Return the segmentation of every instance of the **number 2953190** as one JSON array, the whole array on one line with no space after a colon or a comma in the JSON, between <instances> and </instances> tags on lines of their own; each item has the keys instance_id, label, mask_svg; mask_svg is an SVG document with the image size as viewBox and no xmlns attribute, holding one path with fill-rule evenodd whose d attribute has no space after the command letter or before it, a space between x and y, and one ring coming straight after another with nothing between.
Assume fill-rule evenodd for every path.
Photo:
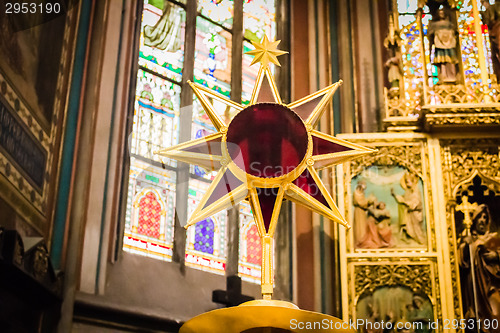
<instances>
[{"instance_id":1,"label":"number 2953190","mask_svg":"<svg viewBox=\"0 0 500 333\"><path fill-rule=\"evenodd\" d=\"M4 9L6 14L39 14L43 13L52 14L57 14L61 12L61 7L60 3L55 2L54 4L49 2L45 3L29 2L6 2Z\"/></svg>"}]
</instances>

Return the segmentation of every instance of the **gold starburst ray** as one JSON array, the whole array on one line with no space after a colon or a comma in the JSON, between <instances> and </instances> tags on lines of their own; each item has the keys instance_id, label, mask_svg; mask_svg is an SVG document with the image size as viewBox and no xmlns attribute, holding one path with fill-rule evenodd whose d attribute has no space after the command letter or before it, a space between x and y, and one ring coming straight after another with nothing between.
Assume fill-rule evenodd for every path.
<instances>
[{"instance_id":1,"label":"gold starburst ray","mask_svg":"<svg viewBox=\"0 0 500 333\"><path fill-rule=\"evenodd\" d=\"M321 179L314 168L312 166L308 166L304 173L291 184L290 183L285 192L285 198L304 206L324 216L329 219L341 224L350 229L349 225L345 220L335 204L332 198Z\"/></svg>"},{"instance_id":2,"label":"gold starburst ray","mask_svg":"<svg viewBox=\"0 0 500 333\"><path fill-rule=\"evenodd\" d=\"M187 142L155 152L155 154L188 163L197 165L211 171L218 170L221 166L220 162L222 158L221 145L222 133L215 133L198 139Z\"/></svg>"},{"instance_id":3,"label":"gold starburst ray","mask_svg":"<svg viewBox=\"0 0 500 333\"><path fill-rule=\"evenodd\" d=\"M228 106L233 107L236 105L238 110L242 110L242 106L220 95L210 91L204 87L195 83L188 81L189 84L193 90L203 108L217 131L227 127L227 125L223 119L219 115L216 111L214 107L213 103L210 102L209 97L214 98L222 102Z\"/></svg>"},{"instance_id":4,"label":"gold starburst ray","mask_svg":"<svg viewBox=\"0 0 500 333\"><path fill-rule=\"evenodd\" d=\"M185 227L186 228L200 221L230 207L235 205L244 200L248 193L247 185L232 174L230 170L225 166L221 168L194 211Z\"/></svg>"},{"instance_id":5,"label":"gold starburst ray","mask_svg":"<svg viewBox=\"0 0 500 333\"><path fill-rule=\"evenodd\" d=\"M305 123L310 126L315 127L318 121L325 110L332 97L338 88L342 85L343 81L339 79L339 81L331 85L292 103L288 104L287 107L291 109L298 114Z\"/></svg>"},{"instance_id":6,"label":"gold starburst ray","mask_svg":"<svg viewBox=\"0 0 500 333\"><path fill-rule=\"evenodd\" d=\"M317 169L322 169L334 165L346 162L361 156L373 153L377 151L345 140L339 139L323 133L316 130L312 130L311 133L313 141L313 151L312 158L314 161L314 167Z\"/></svg>"},{"instance_id":7,"label":"gold starburst ray","mask_svg":"<svg viewBox=\"0 0 500 333\"><path fill-rule=\"evenodd\" d=\"M273 237L275 231L285 192L283 186L273 188L253 188L249 190L249 194L252 211L255 212L255 218L259 233L262 238L267 235Z\"/></svg>"},{"instance_id":8,"label":"gold starburst ray","mask_svg":"<svg viewBox=\"0 0 500 333\"><path fill-rule=\"evenodd\" d=\"M274 79L270 71L269 67L265 67L261 66L259 70L249 104L252 105L258 103L271 103L282 104L281 98Z\"/></svg>"}]
</instances>

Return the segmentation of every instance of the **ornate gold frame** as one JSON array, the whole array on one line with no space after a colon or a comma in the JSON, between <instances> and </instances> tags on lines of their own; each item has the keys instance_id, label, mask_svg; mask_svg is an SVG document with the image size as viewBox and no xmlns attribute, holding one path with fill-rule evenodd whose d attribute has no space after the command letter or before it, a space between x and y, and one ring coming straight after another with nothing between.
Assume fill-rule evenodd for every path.
<instances>
[{"instance_id":1,"label":"ornate gold frame","mask_svg":"<svg viewBox=\"0 0 500 333\"><path fill-rule=\"evenodd\" d=\"M451 281L451 268L449 261L450 245L447 240L446 223L440 209L444 207L440 180L442 180L441 161L439 154L439 140L435 139L428 135L415 133L371 133L373 134L341 135L339 137L379 150L376 154L368 156L337 166L337 176L339 203L339 209L346 214L347 222L352 220L351 204L352 200L351 187L350 183L355 174L363 168L375 165L395 165L402 166L416 173L422 179L424 187L423 193L427 228L427 248L354 249L352 232L339 230L341 284L342 288L343 316L344 320L355 317L356 305L361 292L355 284L364 283L366 288L381 286L381 279L392 279L389 285L395 285L398 278L391 273L384 277L376 273L368 274L361 283L359 270L363 267L380 267L390 272L398 267L416 267L420 265L430 272L430 289L426 293L433 304L435 317L454 319L454 309L453 296L448 292Z\"/></svg>"}]
</instances>

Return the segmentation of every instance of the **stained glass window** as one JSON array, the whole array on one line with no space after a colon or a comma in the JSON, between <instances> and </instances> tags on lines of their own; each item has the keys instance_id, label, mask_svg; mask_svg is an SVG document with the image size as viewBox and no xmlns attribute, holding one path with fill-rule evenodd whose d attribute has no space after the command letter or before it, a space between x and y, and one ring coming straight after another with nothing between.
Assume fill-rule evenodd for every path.
<instances>
[{"instance_id":1,"label":"stained glass window","mask_svg":"<svg viewBox=\"0 0 500 333\"><path fill-rule=\"evenodd\" d=\"M478 48L474 26L474 20L472 12L472 0L464 0L459 12L458 21L461 44L462 61L464 67L465 83L469 85L474 86L481 82L480 73L478 52ZM493 70L491 59L490 44L489 40L488 29L486 25L482 24L482 31L484 43L483 48L485 53L488 70L491 78L494 79ZM478 1L478 7L482 8L481 1Z\"/></svg>"},{"instance_id":2,"label":"stained glass window","mask_svg":"<svg viewBox=\"0 0 500 333\"><path fill-rule=\"evenodd\" d=\"M417 104L409 105L414 109L418 110L420 108L419 101L419 97L421 94L425 76L424 71L428 71L432 70L431 64L430 53L428 49L427 29L431 16L427 6L424 7L422 17L422 25L424 37L420 36L421 33L416 19L417 1L398 1L398 7L399 15L398 19L400 34L402 40L401 47L404 78L404 87L405 99ZM424 60L422 56L422 41L424 42L425 62L428 68L424 68Z\"/></svg>"},{"instance_id":3,"label":"stained glass window","mask_svg":"<svg viewBox=\"0 0 500 333\"><path fill-rule=\"evenodd\" d=\"M219 26L199 16L197 20L194 81L210 88L226 97L230 97L231 69L231 61L230 54L232 38L231 33Z\"/></svg>"},{"instance_id":4,"label":"stained glass window","mask_svg":"<svg viewBox=\"0 0 500 333\"><path fill-rule=\"evenodd\" d=\"M176 162L172 160L161 160L153 152L178 143L181 82L184 54L185 12L183 7L167 1L150 0L144 2L139 51L137 79L132 132L129 137L130 169L129 174L123 248L126 251L168 261L172 260L175 208L176 170Z\"/></svg>"},{"instance_id":5,"label":"stained glass window","mask_svg":"<svg viewBox=\"0 0 500 333\"><path fill-rule=\"evenodd\" d=\"M220 24L225 27L230 28L232 27L233 18L234 14L233 12L234 8L232 0L198 0L198 9L201 15L212 20Z\"/></svg>"},{"instance_id":6,"label":"stained glass window","mask_svg":"<svg viewBox=\"0 0 500 333\"><path fill-rule=\"evenodd\" d=\"M261 41L265 34L270 40L274 40L276 36L276 21L275 17L276 11L275 6L275 0L245 0L243 5L244 17L243 26L245 38L251 41Z\"/></svg>"},{"instance_id":7,"label":"stained glass window","mask_svg":"<svg viewBox=\"0 0 500 333\"><path fill-rule=\"evenodd\" d=\"M168 261L172 260L176 202L176 189L188 190L187 205L187 216L191 216L217 172L190 165L188 182L180 180L187 176L184 171L179 169L175 160L161 159L153 152L178 144L181 137L201 138L216 131L194 95L191 105L185 101L181 103L181 92L190 89L185 79L191 80L236 101L248 99L252 91L259 66L249 67L251 57L244 55L237 65L242 68L242 96L232 96L232 57L233 47L241 47L243 52L252 49L251 41L260 41L266 33L271 40L276 38L275 7L274 0L244 0L244 12L235 13L233 0L196 0L196 8L186 5L188 0L144 0L139 45L137 79L132 131L129 137L130 166L123 245L125 251ZM188 229L186 235L185 261L187 266L218 274L224 274L227 254L226 236L228 221L227 211L223 211L207 218ZM247 281L258 282L260 278L260 253L248 203L240 209L241 236L240 257L244 254L244 261L240 260L240 272ZM228 123L238 112L213 99L214 107ZM233 45L233 18L238 14L243 20L243 38ZM191 127L180 121L185 115L192 118ZM186 22L195 22L195 27L186 28ZM182 78L188 75L193 78Z\"/></svg>"},{"instance_id":8,"label":"stained glass window","mask_svg":"<svg viewBox=\"0 0 500 333\"><path fill-rule=\"evenodd\" d=\"M410 96L419 96L424 77L424 72L422 55L422 41L424 45L425 58L427 66L426 70L429 78L428 86L431 87L439 83L438 76L438 70L432 63L431 47L427 35L427 29L432 18L429 12L429 8L424 5L422 19L423 36L420 36L419 28L416 21L417 1L409 0L398 0L397 5L399 14L398 21L402 39L403 66L405 82L404 84L406 100L411 100ZM474 87L481 83L477 41L475 32L472 1L477 1L478 9L482 9L481 0L463 0L458 3L457 10L457 28L459 36L461 57L462 59L465 85ZM484 39L484 45L482 46L486 54L487 68L490 75L490 84L494 78L491 57L490 45L487 26L481 23L481 29Z\"/></svg>"}]
</instances>

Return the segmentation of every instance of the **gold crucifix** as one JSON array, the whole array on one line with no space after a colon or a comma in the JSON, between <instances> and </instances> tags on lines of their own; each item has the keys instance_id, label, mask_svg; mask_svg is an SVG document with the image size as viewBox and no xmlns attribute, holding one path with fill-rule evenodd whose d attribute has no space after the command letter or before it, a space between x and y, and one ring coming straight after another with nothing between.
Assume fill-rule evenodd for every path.
<instances>
[{"instance_id":1,"label":"gold crucifix","mask_svg":"<svg viewBox=\"0 0 500 333\"><path fill-rule=\"evenodd\" d=\"M467 234L472 225L472 222L470 214L472 212L478 207L477 203L470 203L467 196L463 196L462 199L462 203L456 207L456 209L464 214L464 219L463 223L466 229Z\"/></svg>"}]
</instances>

